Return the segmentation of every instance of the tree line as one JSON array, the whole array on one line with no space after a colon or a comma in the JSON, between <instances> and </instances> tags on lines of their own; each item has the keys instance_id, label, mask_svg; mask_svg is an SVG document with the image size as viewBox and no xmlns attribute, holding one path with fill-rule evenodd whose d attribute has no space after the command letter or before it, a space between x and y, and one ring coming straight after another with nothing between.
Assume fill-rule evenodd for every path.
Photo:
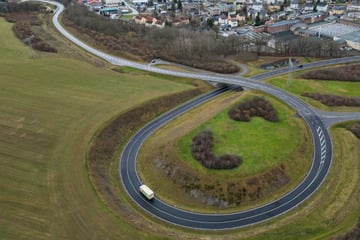
<instances>
[{"instance_id":1,"label":"tree line","mask_svg":"<svg viewBox=\"0 0 360 240\"><path fill-rule=\"evenodd\" d=\"M153 58L158 58L190 66L223 73L233 73L240 69L235 65L228 62L227 58L231 56L240 58L249 54L280 56L334 57L338 57L344 54L332 40L313 38L297 38L296 40L282 41L277 45L276 49L267 47L268 37L255 40L255 46L250 44L254 41L243 37L237 36L221 37L214 28L202 31L191 26L178 28L176 27L166 27L162 28L148 27L131 21L123 20L111 20L107 18L96 14L90 11L84 5L74 5L68 7L64 14L64 23L69 26L73 27L85 34L87 34L103 45L109 51L117 53L126 52L139 56L144 60L149 60Z\"/></svg>"}]
</instances>

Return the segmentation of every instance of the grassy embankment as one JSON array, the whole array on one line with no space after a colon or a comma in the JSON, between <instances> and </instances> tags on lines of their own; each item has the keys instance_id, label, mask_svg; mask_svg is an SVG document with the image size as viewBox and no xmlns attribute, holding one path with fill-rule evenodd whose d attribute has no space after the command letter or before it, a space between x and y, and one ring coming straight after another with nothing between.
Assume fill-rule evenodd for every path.
<instances>
[{"instance_id":1,"label":"grassy embankment","mask_svg":"<svg viewBox=\"0 0 360 240\"><path fill-rule=\"evenodd\" d=\"M313 106L319 109L326 111L360 111L360 107L329 107L313 99L301 96L301 94L306 92L313 93L332 94L348 96L356 97L360 96L360 82L335 81L313 80L309 79L305 79L301 78L302 71L298 72L295 72L290 75L290 82L288 75L283 75L272 79L266 82L283 89L294 94Z\"/></svg>"},{"instance_id":2,"label":"grassy embankment","mask_svg":"<svg viewBox=\"0 0 360 240\"><path fill-rule=\"evenodd\" d=\"M259 67L263 64L267 64L281 60L285 60L285 61L289 58L283 57L262 57L255 61L251 61L246 63L249 69L249 73L244 76L247 77L251 77L255 75L261 74L270 71L261 68ZM295 58L299 63L300 64L307 63L315 61L319 61L321 59L313 58L299 57L295 57Z\"/></svg>"},{"instance_id":3,"label":"grassy embankment","mask_svg":"<svg viewBox=\"0 0 360 240\"><path fill-rule=\"evenodd\" d=\"M359 175L360 169L360 141L350 132L344 129L345 124L334 126L331 131L334 141L334 157L330 172L322 186L307 202L299 207L294 211L284 217L279 218L277 222L273 222L263 225L267 232L248 239L265 239L269 240L276 239L331 239L332 236L338 235L342 235L353 228L356 224L360 215L360 192L358 187L360 183ZM259 228L259 232L264 232Z\"/></svg>"},{"instance_id":4,"label":"grassy embankment","mask_svg":"<svg viewBox=\"0 0 360 240\"><path fill-rule=\"evenodd\" d=\"M94 134L104 123L129 108L155 97L189 89L191 85L165 80L159 76L154 77L146 74L117 73L106 68L64 57L60 54L56 55L36 53L34 59L30 58L29 50L20 40L16 39L11 30L11 25L0 18L0 84L1 88L0 103L0 190L0 239L139 239L155 237L150 233L141 230L136 224L132 225L108 211L104 204L100 201L89 182L85 159L89 143Z\"/></svg>"}]
</instances>

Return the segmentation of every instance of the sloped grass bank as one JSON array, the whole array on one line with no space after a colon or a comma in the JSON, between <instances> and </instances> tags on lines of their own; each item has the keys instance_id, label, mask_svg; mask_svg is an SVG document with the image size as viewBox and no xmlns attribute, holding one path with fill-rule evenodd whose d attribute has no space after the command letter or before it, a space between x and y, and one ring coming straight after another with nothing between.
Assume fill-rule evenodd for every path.
<instances>
[{"instance_id":1,"label":"sloped grass bank","mask_svg":"<svg viewBox=\"0 0 360 240\"><path fill-rule=\"evenodd\" d=\"M297 72L290 75L285 75L279 76L267 81L269 83L273 85L283 89L294 94L305 101L317 108L327 111L360 111L360 107L347 107L343 106L337 107L329 107L323 104L316 100L306 97L302 96L302 94L307 93L333 94L335 95L351 97L356 97L360 96L360 82L333 81L304 79L300 76L305 72Z\"/></svg>"}]
</instances>

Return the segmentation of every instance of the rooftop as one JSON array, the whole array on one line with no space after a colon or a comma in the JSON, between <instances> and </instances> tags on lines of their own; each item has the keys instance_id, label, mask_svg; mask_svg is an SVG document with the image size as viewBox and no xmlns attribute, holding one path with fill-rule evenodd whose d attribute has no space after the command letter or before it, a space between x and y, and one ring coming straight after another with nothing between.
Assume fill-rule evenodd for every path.
<instances>
[{"instance_id":1,"label":"rooftop","mask_svg":"<svg viewBox=\"0 0 360 240\"><path fill-rule=\"evenodd\" d=\"M340 36L341 39L354 42L360 43L360 30L358 31L356 31L351 33L345 34Z\"/></svg>"}]
</instances>

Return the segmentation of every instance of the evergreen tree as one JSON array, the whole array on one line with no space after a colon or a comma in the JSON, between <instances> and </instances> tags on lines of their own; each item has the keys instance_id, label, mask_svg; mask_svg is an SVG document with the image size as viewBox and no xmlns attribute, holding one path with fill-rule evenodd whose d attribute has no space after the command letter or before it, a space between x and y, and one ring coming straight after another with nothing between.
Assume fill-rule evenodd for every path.
<instances>
[{"instance_id":1,"label":"evergreen tree","mask_svg":"<svg viewBox=\"0 0 360 240\"><path fill-rule=\"evenodd\" d=\"M180 0L178 0L177 4L177 8L180 10L182 10L182 1Z\"/></svg>"},{"instance_id":2,"label":"evergreen tree","mask_svg":"<svg viewBox=\"0 0 360 240\"><path fill-rule=\"evenodd\" d=\"M171 11L175 11L175 0L173 0L171 3Z\"/></svg>"},{"instance_id":3,"label":"evergreen tree","mask_svg":"<svg viewBox=\"0 0 360 240\"><path fill-rule=\"evenodd\" d=\"M255 25L258 26L261 24L260 16L259 12L258 12L255 19Z\"/></svg>"}]
</instances>

